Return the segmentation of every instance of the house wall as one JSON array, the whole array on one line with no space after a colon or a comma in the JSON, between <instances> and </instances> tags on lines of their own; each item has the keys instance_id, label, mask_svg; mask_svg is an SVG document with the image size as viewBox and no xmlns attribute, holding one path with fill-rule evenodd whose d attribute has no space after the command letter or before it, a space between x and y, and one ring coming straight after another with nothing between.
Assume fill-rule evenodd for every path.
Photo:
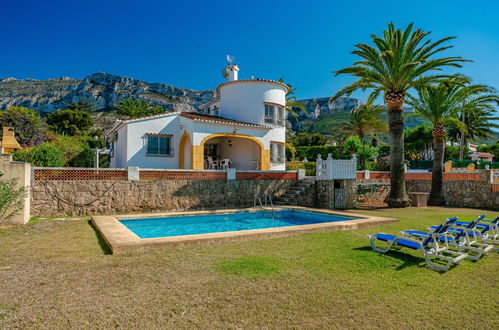
<instances>
[{"instance_id":1,"label":"house wall","mask_svg":"<svg viewBox=\"0 0 499 330\"><path fill-rule=\"evenodd\" d=\"M111 158L111 167L118 168L123 168L127 167L127 125L118 131L118 138L114 146L114 157Z\"/></svg>"},{"instance_id":2,"label":"house wall","mask_svg":"<svg viewBox=\"0 0 499 330\"><path fill-rule=\"evenodd\" d=\"M128 141L127 156L128 166L138 166L144 168L177 168L179 164L179 149L180 137L184 131L179 128L180 120L178 114L173 114L172 116L156 118L152 119L128 123ZM147 142L148 140L147 133L152 133L172 135L171 146L173 149L172 156L153 156L147 155Z\"/></svg>"},{"instance_id":3,"label":"house wall","mask_svg":"<svg viewBox=\"0 0 499 330\"><path fill-rule=\"evenodd\" d=\"M225 138L218 138L223 142L220 145L220 152L223 159L226 154L232 161L231 167L244 170L249 170L255 168L251 168L251 161L255 160L259 161L260 155L260 149L258 145L253 141L247 139L237 138L232 138L229 137ZM227 144L228 139L230 139L232 143L232 147Z\"/></svg>"},{"instance_id":4,"label":"house wall","mask_svg":"<svg viewBox=\"0 0 499 330\"><path fill-rule=\"evenodd\" d=\"M285 96L286 92L285 88L274 83L257 81L240 81L223 85L220 89L219 116L227 118L249 122L259 124L265 124L264 119L264 102L270 102L285 105Z\"/></svg>"},{"instance_id":5,"label":"house wall","mask_svg":"<svg viewBox=\"0 0 499 330\"><path fill-rule=\"evenodd\" d=\"M227 134L233 134L236 128L236 134L253 137L262 143L264 147L262 159L260 159L260 156L254 158L255 160L259 160L263 166L262 170L285 170L285 164L275 164L271 168L270 161L270 141L283 142L285 141L285 127L279 127L271 129L242 127L230 125L216 125L205 123L195 122L193 129L194 130L193 137L194 153L204 153L204 148L200 145L204 140L214 134L226 133ZM193 157L193 164L194 168L201 169L202 163L202 156L198 154ZM212 141L210 140L204 142Z\"/></svg>"}]
</instances>

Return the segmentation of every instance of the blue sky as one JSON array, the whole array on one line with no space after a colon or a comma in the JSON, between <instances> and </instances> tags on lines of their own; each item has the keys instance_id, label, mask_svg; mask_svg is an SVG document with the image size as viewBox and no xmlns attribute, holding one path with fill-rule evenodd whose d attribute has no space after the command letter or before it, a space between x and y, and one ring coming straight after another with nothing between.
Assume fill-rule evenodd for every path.
<instances>
[{"instance_id":1,"label":"blue sky","mask_svg":"<svg viewBox=\"0 0 499 330\"><path fill-rule=\"evenodd\" d=\"M446 52L450 56L459 55L476 62L466 64L461 71L479 83L485 83L499 89L499 1L446 1L312 1L126 1L103 0L69 1L3 1L0 5L0 77L34 78L41 79L63 76L82 78L91 73L102 71L132 77L151 82L160 82L198 90L212 89L223 80L220 72L225 65L225 54L233 54L239 66L241 78L256 77L274 79L283 77L297 87L297 97L302 98L329 96L353 79L349 77L334 77L331 72L351 64L356 58L350 54L356 43L369 42L371 33L380 34L390 20L403 28L411 21L418 27L433 31L432 38L440 38L451 35L459 38L450 42L456 47Z\"/></svg>"}]
</instances>

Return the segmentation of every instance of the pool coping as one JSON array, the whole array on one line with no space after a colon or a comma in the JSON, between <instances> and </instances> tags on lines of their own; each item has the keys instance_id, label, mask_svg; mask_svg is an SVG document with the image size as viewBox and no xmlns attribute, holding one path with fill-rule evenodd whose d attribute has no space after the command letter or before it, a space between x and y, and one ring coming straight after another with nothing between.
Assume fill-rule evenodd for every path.
<instances>
[{"instance_id":1,"label":"pool coping","mask_svg":"<svg viewBox=\"0 0 499 330\"><path fill-rule=\"evenodd\" d=\"M189 235L154 238L140 238L117 219L135 219L145 217L151 218L169 216L203 215L233 213L241 213L258 211L262 208L226 209L195 211L181 211L158 213L150 213L104 216L92 216L92 222L99 232L111 250L114 255L156 247L167 246L180 246L207 243L234 242L252 239L274 238L307 233L313 233L330 231L353 230L375 225L397 223L399 219L363 215L350 212L294 206L286 206L282 207L275 207L276 211L286 210L290 209L334 215L360 217L360 219L283 227L258 229L202 234Z\"/></svg>"}]
</instances>

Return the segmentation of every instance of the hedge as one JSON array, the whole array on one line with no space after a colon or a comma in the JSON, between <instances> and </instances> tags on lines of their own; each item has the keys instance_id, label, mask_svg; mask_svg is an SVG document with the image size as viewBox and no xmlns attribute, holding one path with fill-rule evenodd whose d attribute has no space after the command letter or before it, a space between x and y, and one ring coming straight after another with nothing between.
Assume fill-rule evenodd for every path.
<instances>
[{"instance_id":1,"label":"hedge","mask_svg":"<svg viewBox=\"0 0 499 330\"><path fill-rule=\"evenodd\" d=\"M286 170L292 170L305 169L305 172L306 176L315 176L316 172L316 162L306 162L304 163L293 162L289 163L286 163Z\"/></svg>"},{"instance_id":2,"label":"hedge","mask_svg":"<svg viewBox=\"0 0 499 330\"><path fill-rule=\"evenodd\" d=\"M302 146L300 147L296 147L296 153L295 157L299 160L303 160L305 158L310 161L315 161L318 155L321 155L322 159L326 159L329 153L333 154L332 155L334 159L346 159L351 158L351 153L345 153L340 147L336 146ZM291 153L287 148L287 155L288 159L291 159Z\"/></svg>"}]
</instances>

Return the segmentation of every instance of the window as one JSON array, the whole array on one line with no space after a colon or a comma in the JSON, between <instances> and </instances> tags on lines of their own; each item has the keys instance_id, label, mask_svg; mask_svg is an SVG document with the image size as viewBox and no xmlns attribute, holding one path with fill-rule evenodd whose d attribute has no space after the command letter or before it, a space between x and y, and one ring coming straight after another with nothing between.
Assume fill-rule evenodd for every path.
<instances>
[{"instance_id":1,"label":"window","mask_svg":"<svg viewBox=\"0 0 499 330\"><path fill-rule=\"evenodd\" d=\"M171 135L164 135L148 134L147 153L148 155L167 156L173 156L173 151L171 147L171 143L172 137Z\"/></svg>"},{"instance_id":2,"label":"window","mask_svg":"<svg viewBox=\"0 0 499 330\"><path fill-rule=\"evenodd\" d=\"M274 123L274 107L275 106L266 104L265 107L265 114L264 121L270 123Z\"/></svg>"},{"instance_id":3,"label":"window","mask_svg":"<svg viewBox=\"0 0 499 330\"><path fill-rule=\"evenodd\" d=\"M207 157L218 158L219 156L219 144L205 144L204 147L204 156Z\"/></svg>"},{"instance_id":4,"label":"window","mask_svg":"<svg viewBox=\"0 0 499 330\"><path fill-rule=\"evenodd\" d=\"M281 143L277 143L271 142L270 145L270 152L271 162L274 163L284 163L286 160L285 149L285 145Z\"/></svg>"},{"instance_id":5,"label":"window","mask_svg":"<svg viewBox=\"0 0 499 330\"><path fill-rule=\"evenodd\" d=\"M285 108L281 107L276 108L278 109L277 118L277 124L282 125L284 124L284 109Z\"/></svg>"}]
</instances>

